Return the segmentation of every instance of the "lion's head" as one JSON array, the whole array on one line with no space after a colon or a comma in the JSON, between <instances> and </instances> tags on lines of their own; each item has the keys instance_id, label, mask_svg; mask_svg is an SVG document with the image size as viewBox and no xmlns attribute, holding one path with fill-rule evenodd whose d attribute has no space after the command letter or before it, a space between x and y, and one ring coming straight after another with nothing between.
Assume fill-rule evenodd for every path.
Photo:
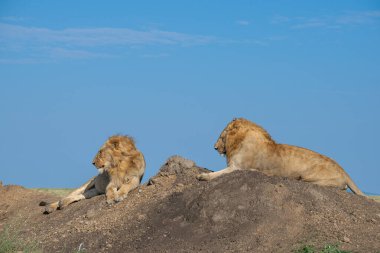
<instances>
[{"instance_id":1,"label":"lion's head","mask_svg":"<svg viewBox=\"0 0 380 253\"><path fill-rule=\"evenodd\" d=\"M250 121L243 118L234 118L225 128L220 135L217 141L214 146L215 150L217 150L222 156L227 155L227 158L230 153L238 149L239 146L242 142L249 132L255 135L256 139L261 141L263 140L267 141L272 142L272 140L270 136L264 129Z\"/></svg>"},{"instance_id":2,"label":"lion's head","mask_svg":"<svg viewBox=\"0 0 380 253\"><path fill-rule=\"evenodd\" d=\"M231 131L234 127L235 123L242 119L238 119L234 118L224 129L220 135L217 141L214 146L214 148L220 155L225 156L227 152L226 147L227 138L231 133Z\"/></svg>"},{"instance_id":3,"label":"lion's head","mask_svg":"<svg viewBox=\"0 0 380 253\"><path fill-rule=\"evenodd\" d=\"M117 167L123 158L123 157L127 156L129 152L136 149L134 141L131 137L127 136L116 135L111 137L110 137L100 149L96 155L93 160L93 165L97 168L100 173L102 173L112 167Z\"/></svg>"},{"instance_id":4,"label":"lion's head","mask_svg":"<svg viewBox=\"0 0 380 253\"><path fill-rule=\"evenodd\" d=\"M214 149L221 155L224 156L226 153L225 145L225 141L227 133L227 126L222 132L219 137L217 141L214 145Z\"/></svg>"}]
</instances>

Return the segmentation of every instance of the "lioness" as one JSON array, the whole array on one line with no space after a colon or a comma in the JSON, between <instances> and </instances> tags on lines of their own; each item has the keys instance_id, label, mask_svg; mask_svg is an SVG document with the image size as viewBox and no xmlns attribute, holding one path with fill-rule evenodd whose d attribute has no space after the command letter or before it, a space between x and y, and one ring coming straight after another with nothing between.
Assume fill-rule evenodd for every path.
<instances>
[{"instance_id":1,"label":"lioness","mask_svg":"<svg viewBox=\"0 0 380 253\"><path fill-rule=\"evenodd\" d=\"M196 176L200 180L211 180L221 175L240 169L256 170L260 171L269 176L273 175L292 178L309 182L324 186L333 186L345 190L349 187L355 194L364 195L344 170L333 160L325 156L304 148L282 144L277 144L263 128L250 121L243 118L239 118L232 121L227 125L221 134L214 147L219 153L227 158L227 168L220 171L209 173L203 173Z\"/></svg>"},{"instance_id":2,"label":"lioness","mask_svg":"<svg viewBox=\"0 0 380 253\"><path fill-rule=\"evenodd\" d=\"M143 154L137 149L132 138L127 136L116 135L109 138L97 153L93 161L93 165L98 169L99 174L91 179L83 185L59 201L49 204L45 202L41 202L40 205L46 205L44 213L50 213L57 209L61 209L73 202L94 197L94 196L106 193L107 202L109 204L123 200L131 190L137 187L140 183L145 170L145 162Z\"/></svg>"}]
</instances>

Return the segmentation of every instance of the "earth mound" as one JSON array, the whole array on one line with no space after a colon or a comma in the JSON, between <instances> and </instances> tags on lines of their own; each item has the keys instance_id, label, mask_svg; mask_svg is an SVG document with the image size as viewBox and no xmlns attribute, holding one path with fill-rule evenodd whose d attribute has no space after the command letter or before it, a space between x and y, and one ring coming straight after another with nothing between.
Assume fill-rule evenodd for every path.
<instances>
[{"instance_id":1,"label":"earth mound","mask_svg":"<svg viewBox=\"0 0 380 253\"><path fill-rule=\"evenodd\" d=\"M320 247L328 243L339 243L342 249L357 252L378 252L380 248L380 204L372 200L335 189L279 177L269 177L259 172L245 171L237 171L208 182L201 182L196 179L196 175L207 170L197 166L194 162L174 155L162 166L157 175L151 178L147 184L141 186L130 193L127 199L111 206L106 204L104 195L81 201L47 215L42 214L43 209L37 205L42 200L53 201L58 197L17 186L0 186L0 230L4 229L5 224L18 224L19 236L25 240L37 242L39 248L46 252L75 252L79 249L88 252L291 252L303 245L312 245Z\"/></svg>"}]
</instances>

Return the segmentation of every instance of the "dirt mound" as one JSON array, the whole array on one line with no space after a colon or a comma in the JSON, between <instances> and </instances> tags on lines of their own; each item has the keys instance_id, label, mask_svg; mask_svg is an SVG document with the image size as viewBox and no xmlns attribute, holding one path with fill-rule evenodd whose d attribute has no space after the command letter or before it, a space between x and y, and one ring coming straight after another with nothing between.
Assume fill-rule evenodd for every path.
<instances>
[{"instance_id":1,"label":"dirt mound","mask_svg":"<svg viewBox=\"0 0 380 253\"><path fill-rule=\"evenodd\" d=\"M126 200L111 206L107 205L104 195L75 203L65 209L46 215L42 215L42 208L38 206L39 201L57 199L55 197L16 186L5 186L0 188L0 225L17 219L22 221L20 231L22 238L37 241L44 252L73 252L81 248L88 252L237 252L291 252L302 245L310 244L321 247L327 243L341 243L341 248L358 252L375 252L380 250L380 203L342 191L278 177L269 177L257 172L239 171L221 177L209 182L199 182L194 176L206 170L197 166L189 160L176 156L170 158L162 167L157 175L150 179L148 183L131 192Z\"/></svg>"}]
</instances>

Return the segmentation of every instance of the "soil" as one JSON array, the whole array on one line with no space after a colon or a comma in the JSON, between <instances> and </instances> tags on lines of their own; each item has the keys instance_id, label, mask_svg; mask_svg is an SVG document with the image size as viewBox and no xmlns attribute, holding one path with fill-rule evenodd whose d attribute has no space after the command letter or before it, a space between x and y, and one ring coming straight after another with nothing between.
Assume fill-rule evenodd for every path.
<instances>
[{"instance_id":1,"label":"soil","mask_svg":"<svg viewBox=\"0 0 380 253\"><path fill-rule=\"evenodd\" d=\"M237 171L208 182L198 181L194 176L207 170L197 166L194 162L175 155L168 160L148 183L132 191L124 201L113 205L106 204L104 195L74 203L64 209L45 215L38 202L58 200L57 196L17 186L0 186L0 231L7 225L17 224L21 239L38 243L38 247L45 252L76 252L80 249L86 252L293 252L304 245L311 245L321 247L329 243L334 244L338 243L341 249L356 252L380 252L380 203L373 200L336 189L279 177L269 177L259 172L247 171Z\"/></svg>"}]
</instances>

